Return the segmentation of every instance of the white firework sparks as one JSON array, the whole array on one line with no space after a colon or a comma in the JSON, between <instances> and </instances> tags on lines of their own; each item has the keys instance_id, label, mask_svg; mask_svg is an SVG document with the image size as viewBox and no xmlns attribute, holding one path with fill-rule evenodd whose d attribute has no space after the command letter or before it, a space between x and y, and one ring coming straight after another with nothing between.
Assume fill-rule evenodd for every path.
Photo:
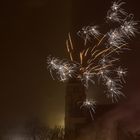
<instances>
[{"instance_id":1,"label":"white firework sparks","mask_svg":"<svg viewBox=\"0 0 140 140\"><path fill-rule=\"evenodd\" d=\"M53 70L59 69L58 68L60 61L60 60L54 57L51 58L50 55L47 59L48 68L49 68Z\"/></svg>"},{"instance_id":2,"label":"white firework sparks","mask_svg":"<svg viewBox=\"0 0 140 140\"><path fill-rule=\"evenodd\" d=\"M139 22L132 20L128 21L124 21L124 23L125 24L121 25L121 31L126 37L131 38L129 37L134 37L136 32L137 34L138 32L137 27L135 27L139 24L137 23Z\"/></svg>"},{"instance_id":3,"label":"white firework sparks","mask_svg":"<svg viewBox=\"0 0 140 140\"><path fill-rule=\"evenodd\" d=\"M95 75L94 73L86 72L84 72L83 74L83 78L82 76L81 80L84 84L84 85L87 89L89 86L89 82L92 82L90 83L95 84L95 81L93 80Z\"/></svg>"},{"instance_id":4,"label":"white firework sparks","mask_svg":"<svg viewBox=\"0 0 140 140\"><path fill-rule=\"evenodd\" d=\"M54 80L54 75L59 80L63 82L68 80L72 78L80 80L87 90L89 87L89 83L96 84L98 80L98 82L102 83L106 90L107 98L111 98L113 103L118 101L120 97L125 95L121 91L125 82L124 78L127 72L126 69L122 69L120 66L118 67L116 62L119 60L119 53L127 49L127 42L130 38L135 36L135 33L138 33L137 26L138 22L134 21L132 14L128 14L120 7L125 3L120 1L114 2L111 8L107 13L107 17L110 21L114 22L113 25L117 22L117 27L109 29L107 33L103 34L98 31L98 26L85 26L77 33L80 37L84 39L84 45L79 48L74 47L72 38L69 33L66 42L67 50L70 57L70 61L65 60L61 60L57 58L52 57L48 57L47 61L48 65L48 70L49 68L50 72ZM90 99L86 99L82 104L80 108L84 107L88 109L93 120L93 113L95 113L95 108L96 102ZM91 46L91 44L86 45L88 41L93 41Z\"/></svg>"},{"instance_id":5,"label":"white firework sparks","mask_svg":"<svg viewBox=\"0 0 140 140\"><path fill-rule=\"evenodd\" d=\"M125 82L124 75L125 77L127 73L126 68L124 69L123 69L120 67L119 66L116 70L117 74L120 79L122 79L123 82Z\"/></svg>"},{"instance_id":6,"label":"white firework sparks","mask_svg":"<svg viewBox=\"0 0 140 140\"><path fill-rule=\"evenodd\" d=\"M81 108L87 108L88 109L91 116L92 120L94 120L93 116L93 112L94 114L95 112L96 101L95 101L91 99L86 99L82 104L80 107Z\"/></svg>"},{"instance_id":7,"label":"white firework sparks","mask_svg":"<svg viewBox=\"0 0 140 140\"><path fill-rule=\"evenodd\" d=\"M118 99L121 97L119 96L124 96L124 95L121 91L121 90L123 86L122 86L120 78L118 77L114 79L112 79L108 77L106 77L105 84L108 90L105 92L107 92L106 96L107 94L107 98L111 98L113 103L116 102L118 102Z\"/></svg>"},{"instance_id":8,"label":"white firework sparks","mask_svg":"<svg viewBox=\"0 0 140 140\"><path fill-rule=\"evenodd\" d=\"M125 4L125 2L117 1L118 2L113 2L113 5L111 6L111 10L115 12L118 12L124 15L128 14L124 11L125 10L120 7Z\"/></svg>"},{"instance_id":9,"label":"white firework sparks","mask_svg":"<svg viewBox=\"0 0 140 140\"><path fill-rule=\"evenodd\" d=\"M119 29L116 29L111 31L108 33L109 39L108 37L108 42L110 46L118 47L126 43L124 39L124 36L121 34L122 33L117 30Z\"/></svg>"},{"instance_id":10,"label":"white firework sparks","mask_svg":"<svg viewBox=\"0 0 140 140\"><path fill-rule=\"evenodd\" d=\"M126 3L124 2L116 1L118 2L113 2L113 4L110 9L107 13L107 20L114 22L121 22L123 20L123 16L126 16L128 14L124 11L125 10L120 7Z\"/></svg>"},{"instance_id":11,"label":"white firework sparks","mask_svg":"<svg viewBox=\"0 0 140 140\"><path fill-rule=\"evenodd\" d=\"M119 13L117 12L112 11L114 12L110 11L108 11L107 14L107 20L114 22L120 22L122 19Z\"/></svg>"},{"instance_id":12,"label":"white firework sparks","mask_svg":"<svg viewBox=\"0 0 140 140\"><path fill-rule=\"evenodd\" d=\"M90 26L89 29L89 34L93 36L94 36L97 40L100 34L100 32L98 30L98 26Z\"/></svg>"},{"instance_id":13,"label":"white firework sparks","mask_svg":"<svg viewBox=\"0 0 140 140\"><path fill-rule=\"evenodd\" d=\"M114 80L113 80L110 78L106 77L106 81L105 84L108 88L109 90L111 87L115 87L115 83Z\"/></svg>"},{"instance_id":14,"label":"white firework sparks","mask_svg":"<svg viewBox=\"0 0 140 140\"><path fill-rule=\"evenodd\" d=\"M101 80L105 81L109 74L110 74L110 70L106 69L102 69L104 70L100 70L97 75L98 77L99 83L100 81Z\"/></svg>"},{"instance_id":15,"label":"white firework sparks","mask_svg":"<svg viewBox=\"0 0 140 140\"><path fill-rule=\"evenodd\" d=\"M113 86L109 88L107 94L106 93L107 98L111 98L111 99L113 103L118 102L118 101L120 98L120 96L126 97L125 96L121 91L122 88L118 86Z\"/></svg>"},{"instance_id":16,"label":"white firework sparks","mask_svg":"<svg viewBox=\"0 0 140 140\"><path fill-rule=\"evenodd\" d=\"M95 26L84 26L81 30L77 32L78 35L84 39L84 43L86 46L88 40L89 42L92 38L93 37L97 39L98 39L98 38L100 34L100 32L98 30L98 26L94 25Z\"/></svg>"},{"instance_id":17,"label":"white firework sparks","mask_svg":"<svg viewBox=\"0 0 140 140\"><path fill-rule=\"evenodd\" d=\"M54 80L53 73L54 70L56 74L58 79L61 81L63 81L63 82L69 79L70 78L74 77L75 71L75 70L77 66L76 64L71 64L67 61L61 60L57 58L51 57L53 58L49 57L48 57L47 61L49 70L50 70L51 75Z\"/></svg>"}]
</instances>

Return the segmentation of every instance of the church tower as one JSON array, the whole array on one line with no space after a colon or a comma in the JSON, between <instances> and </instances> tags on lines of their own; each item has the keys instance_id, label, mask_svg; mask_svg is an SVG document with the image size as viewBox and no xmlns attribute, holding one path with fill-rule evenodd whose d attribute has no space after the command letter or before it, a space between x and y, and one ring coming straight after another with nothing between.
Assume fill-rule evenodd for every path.
<instances>
[{"instance_id":1,"label":"church tower","mask_svg":"<svg viewBox=\"0 0 140 140\"><path fill-rule=\"evenodd\" d=\"M83 110L80 107L83 102L86 98L85 92L85 88L82 84L81 81L74 80L70 80L72 81L69 81L66 88L65 103L65 139L68 140L74 140L80 135L82 128L83 128L89 123L90 119L88 114Z\"/></svg>"}]
</instances>

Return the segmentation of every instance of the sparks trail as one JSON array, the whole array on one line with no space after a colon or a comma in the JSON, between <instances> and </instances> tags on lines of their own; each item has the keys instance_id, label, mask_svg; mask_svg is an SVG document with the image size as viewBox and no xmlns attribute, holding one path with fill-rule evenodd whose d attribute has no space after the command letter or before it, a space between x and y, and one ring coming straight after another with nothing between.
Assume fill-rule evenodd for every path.
<instances>
[{"instance_id":1,"label":"sparks trail","mask_svg":"<svg viewBox=\"0 0 140 140\"><path fill-rule=\"evenodd\" d=\"M100 32L98 30L98 26L96 25L92 26L84 26L81 30L77 32L78 36L79 36L84 39L84 45L88 44L87 43L87 41L91 41L92 40L92 36L93 37L98 40L99 35L100 37Z\"/></svg>"},{"instance_id":2,"label":"sparks trail","mask_svg":"<svg viewBox=\"0 0 140 140\"><path fill-rule=\"evenodd\" d=\"M83 108L88 109L89 112L92 119L93 121L94 119L93 115L95 112L96 101L94 101L91 99L86 99L82 104L80 107L82 109Z\"/></svg>"},{"instance_id":3,"label":"sparks trail","mask_svg":"<svg viewBox=\"0 0 140 140\"><path fill-rule=\"evenodd\" d=\"M125 77L127 72L125 67L124 70L121 66L117 66L119 60L119 54L127 50L128 44L128 39L135 37L135 33L139 33L137 28L138 22L134 20L134 14L129 14L122 9L122 7L125 3L120 1L114 2L110 9L107 13L107 24L111 23L115 24L116 22L117 27L109 29L108 28L108 32L104 33L104 34L99 31L99 26L96 25L92 26L84 26L81 30L77 32L77 35L82 38L84 42L83 46L79 48L75 45L70 33L68 34L68 38L66 41L66 47L71 61L65 60L61 60L58 58L48 57L47 61L48 65L48 69L49 69L53 79L57 79L63 82L71 78L75 78L81 81L85 88L89 88L89 83L96 84L98 80L106 89L105 91L107 98L111 98L112 102L117 102L121 96L125 96L121 91L125 82L124 76ZM93 115L95 108L95 102L91 99L86 99L81 106L82 109L84 107L88 109L92 119L93 119ZM98 79L97 81L94 79ZM92 41L92 46L91 44Z\"/></svg>"}]
</instances>

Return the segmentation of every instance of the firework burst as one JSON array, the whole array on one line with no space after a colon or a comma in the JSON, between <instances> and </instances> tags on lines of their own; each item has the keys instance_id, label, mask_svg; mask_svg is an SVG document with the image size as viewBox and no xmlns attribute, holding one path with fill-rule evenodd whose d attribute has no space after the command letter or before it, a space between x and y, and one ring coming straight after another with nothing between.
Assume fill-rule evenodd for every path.
<instances>
[{"instance_id":1,"label":"firework burst","mask_svg":"<svg viewBox=\"0 0 140 140\"><path fill-rule=\"evenodd\" d=\"M107 18L106 16L107 20L107 21L116 22L120 22L124 19L122 18L127 15L127 12L123 11L125 10L121 8L123 4L124 6L125 2L117 1L118 2L113 2L112 6L111 7L108 11L107 14Z\"/></svg>"},{"instance_id":2,"label":"firework burst","mask_svg":"<svg viewBox=\"0 0 140 140\"><path fill-rule=\"evenodd\" d=\"M53 73L55 72L55 74L58 80L62 81L63 82L69 79L70 78L74 77L75 73L75 68L76 70L77 65L72 63L72 64L69 62L65 60L60 60L60 59L49 56L47 60L48 66L49 71L50 69L50 73L53 79L54 79Z\"/></svg>"},{"instance_id":3,"label":"firework burst","mask_svg":"<svg viewBox=\"0 0 140 140\"><path fill-rule=\"evenodd\" d=\"M88 109L92 119L93 121L94 119L93 115L95 112L96 101L95 101L91 99L86 99L82 104L80 107L80 108L84 108Z\"/></svg>"},{"instance_id":4,"label":"firework burst","mask_svg":"<svg viewBox=\"0 0 140 140\"><path fill-rule=\"evenodd\" d=\"M67 49L70 59L70 61L66 60L61 60L57 58L52 57L48 57L47 61L50 72L54 80L54 74L57 79L63 82L71 78L79 79L83 85L84 85L86 89L89 87L89 83L96 84L98 80L98 82L102 83L106 90L105 91L107 98L111 98L113 103L118 101L121 96L126 96L122 92L123 84L125 81L124 77L125 77L127 72L126 68L122 69L121 66L117 66L119 59L119 53L127 49L128 44L127 42L130 37L134 37L136 32L138 32L137 28L138 22L134 21L132 14L128 14L120 7L125 3L120 1L114 2L110 9L107 13L107 18L111 22L118 22L117 27L109 29L107 33L102 33L98 30L98 26L94 25L95 26L85 26L79 31L77 33L84 41L84 45L78 49L73 45L73 41L69 32L68 37L66 41L66 45ZM93 120L93 113L95 113L95 108L96 102L91 99L86 99L83 103L80 108L84 107L89 109L90 115ZM88 40L89 42L88 46L87 44Z\"/></svg>"},{"instance_id":5,"label":"firework burst","mask_svg":"<svg viewBox=\"0 0 140 140\"><path fill-rule=\"evenodd\" d=\"M98 39L99 35L100 37L100 32L98 30L98 26L94 25L95 26L84 26L81 30L77 32L78 36L82 37L84 40L84 45L88 44L87 43L87 41L91 41L93 36L94 38Z\"/></svg>"},{"instance_id":6,"label":"firework burst","mask_svg":"<svg viewBox=\"0 0 140 140\"><path fill-rule=\"evenodd\" d=\"M138 22L133 20L132 18L131 20L127 21L123 21L125 22L121 25L121 29L122 35L123 33L126 37L130 38L131 37L135 37L135 33L139 33L138 32L137 28Z\"/></svg>"}]
</instances>

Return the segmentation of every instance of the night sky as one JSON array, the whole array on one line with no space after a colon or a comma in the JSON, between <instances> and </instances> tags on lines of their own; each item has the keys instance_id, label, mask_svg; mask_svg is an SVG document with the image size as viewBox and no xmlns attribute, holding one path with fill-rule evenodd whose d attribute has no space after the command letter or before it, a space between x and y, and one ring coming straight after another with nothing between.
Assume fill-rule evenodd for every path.
<instances>
[{"instance_id":1,"label":"night sky","mask_svg":"<svg viewBox=\"0 0 140 140\"><path fill-rule=\"evenodd\" d=\"M34 119L38 119L47 125L53 126L54 125L61 125L64 118L64 108L65 88L66 84L60 83L57 81L53 81L47 69L46 61L46 57L51 54L54 56L62 58L68 57L66 52L65 41L69 31L73 33L77 31L83 26L92 23L99 24L103 22L107 11L111 4L111 0L40 0L2 0L0 4L0 73L1 88L0 89L0 127L11 124L18 125ZM131 109L132 110L136 108L140 116L140 112L140 61L140 34L135 39L131 41L130 46L132 50L125 53L122 57L122 64L128 66L128 71L127 82L124 87L123 91L127 95L127 99L124 100L125 104L132 102ZM139 0L126 0L127 4L124 6L129 13L134 13L137 20L140 20ZM118 112L121 114L122 111Z\"/></svg>"}]
</instances>

